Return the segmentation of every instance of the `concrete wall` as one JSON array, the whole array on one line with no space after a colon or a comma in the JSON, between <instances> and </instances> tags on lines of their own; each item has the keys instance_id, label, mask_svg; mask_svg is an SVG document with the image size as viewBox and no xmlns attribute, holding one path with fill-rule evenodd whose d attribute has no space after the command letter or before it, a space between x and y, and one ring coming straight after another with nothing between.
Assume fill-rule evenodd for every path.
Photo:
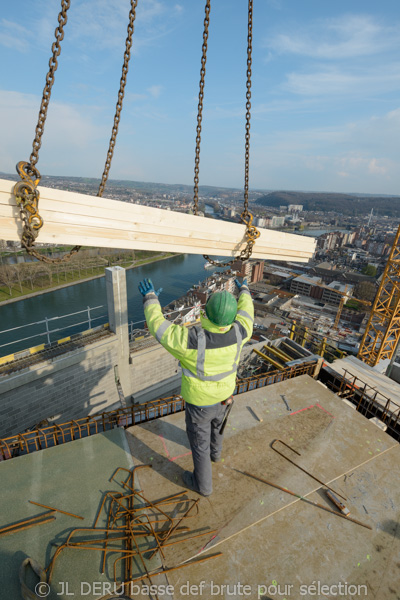
<instances>
[{"instance_id":1,"label":"concrete wall","mask_svg":"<svg viewBox=\"0 0 400 600\"><path fill-rule=\"evenodd\" d=\"M106 270L108 303L111 333L108 337L73 350L10 375L0 378L0 438L24 432L46 419L51 423L61 423L121 407L116 381L116 375L121 384L125 405L142 402L179 392L181 371L178 361L157 343L136 353L130 350L128 337L125 271L117 266Z\"/></svg>"},{"instance_id":2,"label":"concrete wall","mask_svg":"<svg viewBox=\"0 0 400 600\"><path fill-rule=\"evenodd\" d=\"M394 361L390 374L390 379L398 383L400 383L400 364L395 362Z\"/></svg>"},{"instance_id":3,"label":"concrete wall","mask_svg":"<svg viewBox=\"0 0 400 600\"><path fill-rule=\"evenodd\" d=\"M46 361L0 380L0 437L6 437L23 431L34 426L44 419L48 419L50 423L55 422L60 423L118 407L120 404L115 380L114 369L117 354L116 339L113 335L111 339L94 343L89 346L66 353L50 361Z\"/></svg>"},{"instance_id":4,"label":"concrete wall","mask_svg":"<svg viewBox=\"0 0 400 600\"><path fill-rule=\"evenodd\" d=\"M0 438L22 432L46 419L51 423L61 423L121 407L115 380L115 368L118 364L118 340L116 335L109 338L92 344L31 367L27 370L8 376L0 381ZM181 372L178 361L171 356L161 345L157 344L139 352L131 353L129 368L132 398L129 395L128 406L131 402L138 403L179 392Z\"/></svg>"},{"instance_id":5,"label":"concrete wall","mask_svg":"<svg viewBox=\"0 0 400 600\"><path fill-rule=\"evenodd\" d=\"M171 395L175 391L180 389L181 369L179 365L179 361L166 351L159 343L138 352L131 353L131 375L133 402L139 403L159 397Z\"/></svg>"}]
</instances>

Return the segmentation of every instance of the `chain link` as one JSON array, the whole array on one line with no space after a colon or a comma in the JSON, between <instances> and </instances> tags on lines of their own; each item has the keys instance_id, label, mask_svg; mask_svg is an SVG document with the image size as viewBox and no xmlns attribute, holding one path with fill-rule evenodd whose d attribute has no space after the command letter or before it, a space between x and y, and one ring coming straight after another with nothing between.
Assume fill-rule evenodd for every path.
<instances>
[{"instance_id":1,"label":"chain link","mask_svg":"<svg viewBox=\"0 0 400 600\"><path fill-rule=\"evenodd\" d=\"M35 242L40 229L43 225L43 220L38 211L40 194L37 188L41 178L40 173L36 167L38 161L50 99L58 63L57 59L61 52L61 42L64 38L64 28L67 22L67 12L70 7L70 0L61 0L61 10L58 16L58 26L55 31L55 41L52 45L52 55L49 61L49 70L46 76L46 81L42 97L36 129L29 162L21 161L17 164L16 168L21 180L14 187L14 194L20 210L20 217L23 224L21 238L21 246L32 256L41 262L50 263L59 263L69 260L71 256L79 251L80 246L74 246L63 258L50 258L38 252L34 247Z\"/></svg>"},{"instance_id":2,"label":"chain link","mask_svg":"<svg viewBox=\"0 0 400 600\"><path fill-rule=\"evenodd\" d=\"M37 187L41 178L40 174L36 166L47 114L53 84L58 64L57 58L61 52L60 42L64 39L64 27L67 22L67 12L70 6L70 0L61 0L61 10L58 16L59 25L55 31L56 40L52 46L52 56L49 62L49 70L46 76L46 82L42 98L32 151L29 162L20 161L16 167L21 179L14 187L14 194L20 209L20 215L23 225L21 240L21 246L25 248L28 253L40 261L47 263L61 263L67 261L80 250L81 246L75 246L61 258L50 258L38 252L34 247L35 242L40 229L43 225L43 220L38 212L39 194ZM138 0L131 0L131 4L123 64L115 116L105 166L97 196L101 197L106 185L113 156L120 119L131 51L136 11Z\"/></svg>"},{"instance_id":3,"label":"chain link","mask_svg":"<svg viewBox=\"0 0 400 600\"><path fill-rule=\"evenodd\" d=\"M131 52L132 42L132 38L134 31L134 24L136 16L136 8L139 0L131 0L131 6L129 16L129 21L127 29L127 36L125 46L124 59L121 76L115 115L107 156L103 173L97 196L101 197L104 191L107 181L109 173L114 152L119 125L125 90L127 76Z\"/></svg>"},{"instance_id":4,"label":"chain link","mask_svg":"<svg viewBox=\"0 0 400 600\"><path fill-rule=\"evenodd\" d=\"M246 101L246 113L245 136L245 172L244 195L244 210L241 216L242 220L247 224L246 220L248 216L249 171L250 143L250 130L251 108L251 87L252 65L252 28L253 6L253 0L249 0L248 8L248 12L247 61Z\"/></svg>"},{"instance_id":5,"label":"chain link","mask_svg":"<svg viewBox=\"0 0 400 600\"><path fill-rule=\"evenodd\" d=\"M14 193L20 212L20 217L23 224L21 239L21 246L32 256L42 262L49 263L60 263L69 260L71 256L79 251L80 246L75 246L65 255L61 258L50 258L40 253L34 248L34 244L38 235L40 229L43 225L43 220L38 211L38 204L40 195L37 186L41 177L38 169L27 162L21 161L17 164L17 170L22 180L14 186Z\"/></svg>"},{"instance_id":6,"label":"chain link","mask_svg":"<svg viewBox=\"0 0 400 600\"><path fill-rule=\"evenodd\" d=\"M252 226L253 216L248 210L249 180L250 138L251 98L252 54L252 34L253 12L253 0L249 0L248 7L247 61L246 103L245 146L245 171L244 194L244 209L241 215L241 220L246 226L247 245L236 258L226 262L216 261L206 254L204 258L213 265L219 267L230 266L238 260L244 261L250 259L255 241L261 234L253 224ZM198 195L199 173L201 130L202 114L204 94L204 83L209 22L210 0L207 0L206 7L206 16L204 22L203 45L202 50L201 71L197 123L194 189L194 214L198 215Z\"/></svg>"},{"instance_id":7,"label":"chain link","mask_svg":"<svg viewBox=\"0 0 400 600\"><path fill-rule=\"evenodd\" d=\"M61 0L61 10L58 16L58 26L55 31L55 41L52 45L52 55L49 61L49 70L46 77L46 83L43 92L39 115L34 137L32 152L30 156L29 163L34 167L38 161L38 153L41 146L41 139L43 134L53 83L54 85L55 72L58 66L57 58L61 52L61 48L60 44L64 37L64 28L67 22L67 12L70 7L70 0Z\"/></svg>"},{"instance_id":8,"label":"chain link","mask_svg":"<svg viewBox=\"0 0 400 600\"><path fill-rule=\"evenodd\" d=\"M204 95L204 91L206 68L208 42L209 24L210 20L211 0L206 0L203 37L202 53L200 74L199 93L198 108L196 134L196 140L194 178L194 214L198 216L198 198L200 151L202 123L202 116Z\"/></svg>"}]
</instances>

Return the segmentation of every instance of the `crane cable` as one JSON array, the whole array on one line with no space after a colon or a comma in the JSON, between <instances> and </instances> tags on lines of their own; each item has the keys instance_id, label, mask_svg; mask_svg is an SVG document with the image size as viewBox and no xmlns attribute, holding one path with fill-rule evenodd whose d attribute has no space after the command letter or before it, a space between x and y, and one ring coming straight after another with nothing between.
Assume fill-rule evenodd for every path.
<instances>
[{"instance_id":1,"label":"crane cable","mask_svg":"<svg viewBox=\"0 0 400 600\"><path fill-rule=\"evenodd\" d=\"M58 16L58 26L55 31L55 41L52 45L52 55L49 62L49 70L47 74L31 154L28 162L20 160L16 167L21 179L14 187L14 194L20 209L20 215L23 225L21 240L21 246L25 248L28 253L40 261L47 263L59 263L68 261L76 253L80 250L81 246L75 246L61 258L50 258L41 254L35 250L34 245L40 229L43 225L43 218L38 214L39 192L37 187L42 176L36 167L39 157L39 153L53 84L58 64L57 59L61 52L60 44L64 37L64 28L67 22L67 12L70 7L71 0L61 0L61 10ZM120 119L125 89L132 44L132 40L138 0L130 0L130 9L121 79L113 125L104 169L97 196L101 198L107 182L113 156Z\"/></svg>"},{"instance_id":2,"label":"crane cable","mask_svg":"<svg viewBox=\"0 0 400 600\"><path fill-rule=\"evenodd\" d=\"M246 101L245 144L245 171L244 194L244 209L241 215L241 220L246 226L247 243L245 248L241 251L239 255L229 262L222 262L211 259L208 255L204 255L204 258L213 265L218 267L229 266L233 264L236 260L240 260L244 261L250 259L255 241L261 234L253 224L252 226L253 216L248 210L249 178L250 138L251 98L252 54L252 33L253 11L253 0L248 0L248 6L247 62ZM203 37L202 53L200 75L198 110L197 117L194 180L194 214L198 216L198 201L200 150L205 78L207 54L209 27L211 4L211 0L206 0Z\"/></svg>"}]
</instances>

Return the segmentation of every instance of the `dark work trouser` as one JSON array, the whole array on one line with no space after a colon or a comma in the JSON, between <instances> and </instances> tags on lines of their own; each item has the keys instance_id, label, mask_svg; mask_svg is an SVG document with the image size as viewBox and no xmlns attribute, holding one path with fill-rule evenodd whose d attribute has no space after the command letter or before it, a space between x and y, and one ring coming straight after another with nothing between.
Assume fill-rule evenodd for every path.
<instances>
[{"instance_id":1,"label":"dark work trouser","mask_svg":"<svg viewBox=\"0 0 400 600\"><path fill-rule=\"evenodd\" d=\"M226 406L219 403L209 406L197 406L186 402L185 411L186 429L192 453L194 468L194 479L198 489L203 495L210 495L212 492L212 472L211 457L216 458L221 456L223 436L219 434L219 429L222 423L226 408Z\"/></svg>"}]
</instances>

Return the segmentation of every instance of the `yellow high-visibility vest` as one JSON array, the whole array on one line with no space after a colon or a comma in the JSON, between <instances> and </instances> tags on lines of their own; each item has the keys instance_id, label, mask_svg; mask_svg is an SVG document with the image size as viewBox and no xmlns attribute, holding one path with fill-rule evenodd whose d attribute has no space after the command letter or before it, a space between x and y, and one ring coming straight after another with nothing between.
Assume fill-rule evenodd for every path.
<instances>
[{"instance_id":1,"label":"yellow high-visibility vest","mask_svg":"<svg viewBox=\"0 0 400 600\"><path fill-rule=\"evenodd\" d=\"M179 360L182 368L182 377L181 394L186 402L200 406L213 405L226 399L233 394L235 386L237 369L242 348L252 335L254 319L254 308L250 293L247 286L242 285L238 300L238 308L235 320L230 326L222 327L213 324L205 315L201 315L201 324L190 328L174 324L164 318L157 295L152 292L145 295L144 302L144 308L147 324L150 332L166 350Z\"/></svg>"}]
</instances>

